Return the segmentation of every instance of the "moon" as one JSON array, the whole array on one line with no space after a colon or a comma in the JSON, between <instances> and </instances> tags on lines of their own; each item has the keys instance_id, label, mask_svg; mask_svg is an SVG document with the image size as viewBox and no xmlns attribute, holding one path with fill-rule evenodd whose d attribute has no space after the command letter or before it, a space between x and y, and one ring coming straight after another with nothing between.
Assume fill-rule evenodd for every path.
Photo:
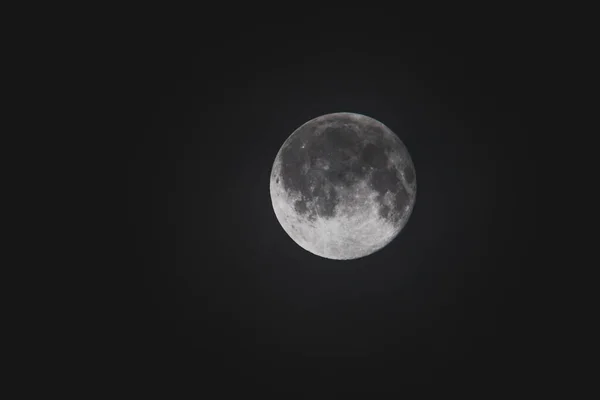
<instances>
[{"instance_id":1,"label":"moon","mask_svg":"<svg viewBox=\"0 0 600 400\"><path fill-rule=\"evenodd\" d=\"M317 256L337 260L349 260L365 257L381 249L391 242L405 226L414 208L417 187L415 168L407 149L398 136L382 123L370 117L355 113L339 112L325 115L312 119L295 130L282 145L274 161L270 178L270 194L275 215L286 233L302 248Z\"/></svg>"}]
</instances>

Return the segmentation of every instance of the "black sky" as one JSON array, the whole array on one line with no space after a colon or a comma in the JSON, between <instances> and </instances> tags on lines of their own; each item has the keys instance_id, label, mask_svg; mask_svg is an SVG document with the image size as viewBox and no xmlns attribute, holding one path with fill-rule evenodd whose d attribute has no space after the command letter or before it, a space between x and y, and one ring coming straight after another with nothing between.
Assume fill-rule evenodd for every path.
<instances>
[{"instance_id":1,"label":"black sky","mask_svg":"<svg viewBox=\"0 0 600 400\"><path fill-rule=\"evenodd\" d=\"M533 34L500 24L488 29L445 28L434 31L403 30L392 19L365 19L369 22L351 23L345 20L317 24L306 21L218 29L182 28L175 22L145 24L123 35L107 63L117 79L114 105L122 119L114 142L125 162L121 173L126 190L119 199L127 214L116 234L123 252L114 271L115 290L107 295L106 334L115 353L112 377L149 389L155 385L188 387L200 394L209 388L248 394L295 393L309 396L351 392L391 392L411 383L519 382L526 380L530 346L528 292L524 277L531 264L530 249L535 238L535 161L530 154L534 139L530 119L536 69ZM337 262L316 257L297 246L279 226L270 203L268 180L272 163L281 144L300 124L320 115L343 110L368 115L390 127L405 143L415 163L418 191L414 212L401 234L383 250L360 260Z\"/></svg>"}]
</instances>

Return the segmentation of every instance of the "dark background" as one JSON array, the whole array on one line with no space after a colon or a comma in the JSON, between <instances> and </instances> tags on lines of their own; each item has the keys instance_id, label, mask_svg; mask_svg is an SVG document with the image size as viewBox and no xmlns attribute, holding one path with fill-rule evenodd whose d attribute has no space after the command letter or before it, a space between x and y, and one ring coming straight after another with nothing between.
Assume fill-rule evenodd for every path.
<instances>
[{"instance_id":1,"label":"dark background","mask_svg":"<svg viewBox=\"0 0 600 400\"><path fill-rule=\"evenodd\" d=\"M112 105L120 119L114 136L115 158L125 190L117 196L126 216L113 231L122 253L106 274L114 284L106 293L102 331L112 359L106 379L153 391L159 386L251 394L299 393L309 398L337 393L373 393L394 391L409 383L445 384L495 383L504 386L526 382L534 358L530 302L535 292L525 279L533 264L530 250L536 237L534 131L530 122L537 89L539 32L504 23L421 30L402 29L402 22L383 15L353 21L343 18L329 20L318 13L304 20L275 23L221 25L223 29L209 29L200 22L191 29L174 21L133 24L120 34L104 63L115 77ZM406 227L390 245L367 258L341 262L320 258L303 250L287 236L274 216L269 195L270 167L281 144L301 124L319 115L341 111L362 113L383 122L402 139L414 160L418 187L415 209Z\"/></svg>"}]
</instances>

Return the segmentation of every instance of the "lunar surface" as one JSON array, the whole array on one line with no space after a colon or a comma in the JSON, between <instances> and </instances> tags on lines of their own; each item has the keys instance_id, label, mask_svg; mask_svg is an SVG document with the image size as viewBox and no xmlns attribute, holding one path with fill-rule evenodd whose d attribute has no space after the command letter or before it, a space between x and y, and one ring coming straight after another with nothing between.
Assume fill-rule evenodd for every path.
<instances>
[{"instance_id":1,"label":"lunar surface","mask_svg":"<svg viewBox=\"0 0 600 400\"><path fill-rule=\"evenodd\" d=\"M360 258L380 250L394 239L406 224L414 207L416 196L416 174L410 155L401 140L388 128L377 120L356 113L335 113L321 116L307 122L291 134L281 147L274 161L270 179L270 192L273 208L279 222L287 234L300 246L315 255L330 259L345 260Z\"/></svg>"}]
</instances>

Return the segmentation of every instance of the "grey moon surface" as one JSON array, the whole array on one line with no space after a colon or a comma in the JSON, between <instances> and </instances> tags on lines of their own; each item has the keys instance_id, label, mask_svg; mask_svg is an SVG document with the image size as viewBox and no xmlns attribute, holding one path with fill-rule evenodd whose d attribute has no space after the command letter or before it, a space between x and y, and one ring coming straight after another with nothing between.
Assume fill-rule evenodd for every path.
<instances>
[{"instance_id":1,"label":"grey moon surface","mask_svg":"<svg viewBox=\"0 0 600 400\"><path fill-rule=\"evenodd\" d=\"M275 215L285 232L302 248L318 256L330 259L345 260L361 258L380 250L392 241L406 225L414 207L417 189L415 168L407 149L398 136L382 123L365 115L344 112L324 115L310 120L295 130L282 145L274 161L270 177L270 194Z\"/></svg>"}]
</instances>

